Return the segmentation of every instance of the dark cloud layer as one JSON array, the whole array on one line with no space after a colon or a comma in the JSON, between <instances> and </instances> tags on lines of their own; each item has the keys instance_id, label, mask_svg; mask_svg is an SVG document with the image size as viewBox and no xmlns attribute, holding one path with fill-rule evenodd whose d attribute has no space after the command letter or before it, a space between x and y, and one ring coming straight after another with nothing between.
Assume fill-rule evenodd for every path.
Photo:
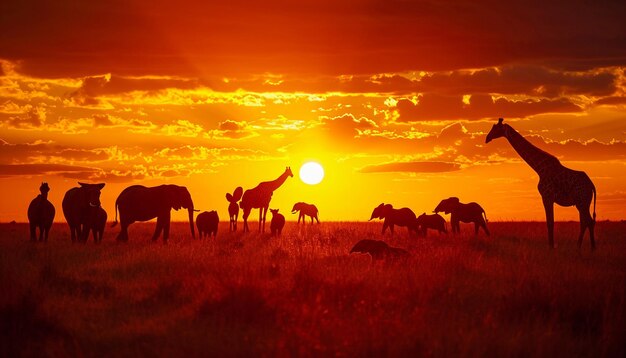
<instances>
[{"instance_id":1,"label":"dark cloud layer","mask_svg":"<svg viewBox=\"0 0 626 358\"><path fill-rule=\"evenodd\" d=\"M8 0L0 3L0 57L22 61L26 72L40 76L91 75L100 73L196 75L246 73L320 73L331 74L392 72L410 70L452 70L462 68L475 68L514 63L553 63L564 68L590 68L624 63L626 56L626 26L623 20L626 4L622 1L591 2L582 0L542 2L481 0L395 1L308 0L295 2L273 1L258 3L240 0L224 2L190 1L183 6L177 2L127 1L116 0L105 2L81 1Z\"/></svg>"},{"instance_id":2,"label":"dark cloud layer","mask_svg":"<svg viewBox=\"0 0 626 358\"><path fill-rule=\"evenodd\" d=\"M386 163L366 166L360 169L359 172L364 173L374 173L397 172L429 173L447 172L460 170L460 165L455 163L441 162L395 162L391 163Z\"/></svg>"},{"instance_id":3,"label":"dark cloud layer","mask_svg":"<svg viewBox=\"0 0 626 358\"><path fill-rule=\"evenodd\" d=\"M419 98L419 102L415 104L408 100L400 100L397 105L400 116L399 121L406 122L436 120L448 120L467 119L471 120L498 117L520 118L543 113L559 113L578 112L582 109L565 98L553 99L542 99L510 100L503 98L494 99L488 95L472 95L468 102L464 104L462 96L450 96L435 94L424 94Z\"/></svg>"}]
</instances>

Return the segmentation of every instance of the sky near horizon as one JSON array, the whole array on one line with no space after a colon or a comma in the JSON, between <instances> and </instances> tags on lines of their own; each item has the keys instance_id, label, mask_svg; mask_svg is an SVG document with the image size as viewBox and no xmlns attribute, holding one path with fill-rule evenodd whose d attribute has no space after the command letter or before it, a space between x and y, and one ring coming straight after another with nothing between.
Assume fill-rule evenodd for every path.
<instances>
[{"instance_id":1,"label":"sky near horizon","mask_svg":"<svg viewBox=\"0 0 626 358\"><path fill-rule=\"evenodd\" d=\"M413 209L416 213L431 212L441 199L453 196L482 204L490 220L545 220L537 185L538 177L502 137L485 145L486 135L499 116L538 147L558 157L565 166L588 173L596 187L598 220L626 218L626 40L625 1L560 1L544 3L521 1L225 1L5 1L0 5L0 220L25 222L28 204L38 193L39 183L46 180L51 188L49 197L57 209L55 221L64 221L60 203L64 193L78 182L106 182L101 202L112 220L116 196L127 186L170 183L188 186L198 210L218 210L222 221L228 218L225 194L239 186L248 189L279 176L290 165L294 174L275 192L270 207L281 209L289 221L297 219L289 210L298 201L313 203L320 209L320 221L369 220L372 209L382 202ZM298 177L298 168L307 161L318 161L327 174L319 185L305 185ZM556 207L556 220L578 220L577 209ZM184 211L173 216L177 220L186 220Z\"/></svg>"}]
</instances>

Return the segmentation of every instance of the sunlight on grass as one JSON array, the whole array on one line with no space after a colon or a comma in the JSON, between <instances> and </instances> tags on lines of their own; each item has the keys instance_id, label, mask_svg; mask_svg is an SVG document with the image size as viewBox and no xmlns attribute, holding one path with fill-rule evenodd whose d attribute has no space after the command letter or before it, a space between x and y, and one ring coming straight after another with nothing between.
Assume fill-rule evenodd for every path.
<instances>
[{"instance_id":1,"label":"sunlight on grass","mask_svg":"<svg viewBox=\"0 0 626 358\"><path fill-rule=\"evenodd\" d=\"M305 226L288 223L281 238L258 234L228 233L228 223L221 223L217 240L190 240L186 223L173 223L170 244L149 242L154 224L135 224L128 244L117 244L114 239L118 231L106 231L102 244L71 245L66 225L55 224L48 245L28 243L27 225L0 224L0 286L6 289L0 300L1 355L88 355L93 352L104 355L174 355L182 350L192 355L274 355L278 354L299 355L498 355L612 355L624 355L626 258L625 223L599 223L597 227L600 247L592 254L587 243L580 252L576 246L577 223L557 223L557 250L548 250L543 223L490 223L494 235L475 238L467 230L460 236L408 237L405 231L383 238L392 245L405 248L412 254L407 263L374 262L366 255L347 254L354 243L363 238L380 239L380 223L327 223Z\"/></svg>"}]
</instances>

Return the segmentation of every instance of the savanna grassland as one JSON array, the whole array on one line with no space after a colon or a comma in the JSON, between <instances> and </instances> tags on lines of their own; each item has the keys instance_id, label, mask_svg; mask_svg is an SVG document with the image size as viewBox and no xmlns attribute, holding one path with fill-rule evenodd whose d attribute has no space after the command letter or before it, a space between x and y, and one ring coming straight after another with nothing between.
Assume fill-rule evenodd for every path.
<instances>
[{"instance_id":1,"label":"savanna grassland","mask_svg":"<svg viewBox=\"0 0 626 358\"><path fill-rule=\"evenodd\" d=\"M303 228L289 222L279 239L257 234L229 234L227 222L221 224L217 240L191 240L186 223L173 223L169 245L149 242L155 223L131 225L129 244L117 244L114 238L120 228L108 229L101 244L71 244L66 224L54 224L48 244L30 243L26 224L1 224L0 234L0 356L232 356L251 355L274 356L422 356L625 356L626 348L626 222L601 222L597 223L598 250L591 252L587 238L581 251L576 246L578 223L556 223L556 250L548 250L544 223L489 223L493 236L473 238L470 227L460 236L408 237L404 229L397 230L395 238L384 237L391 245L406 248L412 255L406 262L372 262L368 255L347 254L354 242L364 238L380 238L381 223L324 223Z\"/></svg>"}]
</instances>

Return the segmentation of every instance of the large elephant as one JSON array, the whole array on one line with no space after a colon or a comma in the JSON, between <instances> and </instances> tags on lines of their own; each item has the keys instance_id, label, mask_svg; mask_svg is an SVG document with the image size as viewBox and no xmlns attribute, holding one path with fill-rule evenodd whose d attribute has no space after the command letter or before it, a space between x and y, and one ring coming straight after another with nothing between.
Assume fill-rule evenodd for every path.
<instances>
[{"instance_id":1,"label":"large elephant","mask_svg":"<svg viewBox=\"0 0 626 358\"><path fill-rule=\"evenodd\" d=\"M489 231L486 224L487 219L484 209L478 204L474 202L466 203L460 203L459 198L455 197L451 197L441 201L434 211L436 213L443 211L446 214L452 214L450 219L453 233L460 233L460 222L468 223L473 222L475 226L475 234L478 234L479 228L482 227L487 235L490 235Z\"/></svg>"},{"instance_id":2,"label":"large elephant","mask_svg":"<svg viewBox=\"0 0 626 358\"><path fill-rule=\"evenodd\" d=\"M394 232L394 225L405 226L408 228L409 234L413 231L417 234L416 215L412 210L408 208L394 209L392 205L382 203L373 210L370 221L375 218L381 219L385 219L382 231L383 235L389 226L392 236Z\"/></svg>"},{"instance_id":3,"label":"large elephant","mask_svg":"<svg viewBox=\"0 0 626 358\"><path fill-rule=\"evenodd\" d=\"M305 222L305 215L311 217L311 223L313 223L314 218L319 225L319 221L318 214L319 212L316 206L312 204L308 204L303 202L299 202L293 205L292 214L296 214L299 210L298 225L301 219L304 224Z\"/></svg>"},{"instance_id":4,"label":"large elephant","mask_svg":"<svg viewBox=\"0 0 626 358\"><path fill-rule=\"evenodd\" d=\"M154 187L147 187L140 185L133 185L123 190L118 197L115 204L116 216L113 226L117 224L117 214L119 210L121 226L121 230L117 238L118 241L128 241L128 234L127 230L129 225L137 221L147 221L156 217L157 221L156 228L152 240L156 241L163 230L163 239L165 243L169 237L170 219L170 213L171 209L178 210L183 208L188 210L190 228L192 236L195 240L194 224L193 219L194 206L191 196L186 187L174 185L162 185Z\"/></svg>"},{"instance_id":5,"label":"large elephant","mask_svg":"<svg viewBox=\"0 0 626 358\"><path fill-rule=\"evenodd\" d=\"M77 240L81 242L86 242L93 217L92 212L93 208L101 206L100 199L101 190L105 185L105 183L93 184L79 183L80 187L76 187L69 190L65 193L62 203L62 210L70 228L71 239L73 243Z\"/></svg>"}]
</instances>

